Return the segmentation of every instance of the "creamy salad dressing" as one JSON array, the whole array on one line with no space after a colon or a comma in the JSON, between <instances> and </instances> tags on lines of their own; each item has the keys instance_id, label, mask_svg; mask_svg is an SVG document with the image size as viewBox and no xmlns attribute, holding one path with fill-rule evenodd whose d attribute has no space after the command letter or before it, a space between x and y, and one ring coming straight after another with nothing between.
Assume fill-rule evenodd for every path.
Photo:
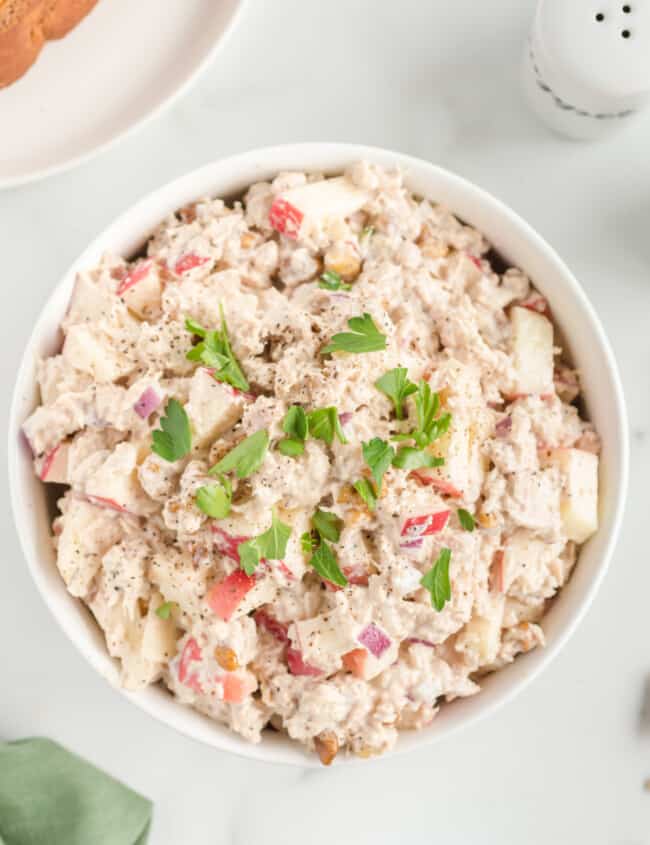
<instances>
[{"instance_id":1,"label":"creamy salad dressing","mask_svg":"<svg viewBox=\"0 0 650 845\"><path fill-rule=\"evenodd\" d=\"M493 271L485 238L441 207L417 198L404 188L401 175L361 161L341 177L286 172L250 188L241 204L203 199L165 220L149 242L146 256L131 263L112 255L79 276L64 326L62 353L39 362L40 405L23 425L42 480L65 485L53 531L59 569L69 591L88 604L104 631L109 652L121 661L123 684L132 690L161 680L180 699L256 743L269 726L316 750L327 764L341 748L366 757L392 747L400 730L427 726L443 702L478 692L480 677L544 642L542 620L548 603L570 576L578 546L596 530L598 436L571 403L580 391L577 377L555 349L548 305L520 270ZM373 480L361 446L377 438L397 450L412 443L390 439L418 428L415 394L403 399L404 420L376 382L395 368L405 368L414 387L426 381L452 423L424 449L442 465L406 469L389 464L380 486ZM197 505L198 490L217 482L207 471L248 437L264 429L270 440L259 467L243 479L231 471L232 505L224 518L214 519ZM222 308L235 358L249 383L245 391L215 377L215 369L186 357L198 339L185 326L186 317L209 329L220 329ZM306 410L334 408L342 429L330 444L310 431L298 456L281 451L287 410L297 404ZM338 537L329 544L346 585L333 584L318 573L303 539L318 508L338 517ZM181 403L190 425L191 451L173 462L152 451L152 439L171 400ZM292 529L281 560L263 558L252 575L241 569L240 544L267 531L274 518ZM386 341L377 351L322 353L327 343L365 313ZM450 552L448 594L440 606L423 576L438 564ZM361 478L374 485L376 508L353 487ZM469 530L460 523L459 508L471 514Z\"/></svg>"}]
</instances>

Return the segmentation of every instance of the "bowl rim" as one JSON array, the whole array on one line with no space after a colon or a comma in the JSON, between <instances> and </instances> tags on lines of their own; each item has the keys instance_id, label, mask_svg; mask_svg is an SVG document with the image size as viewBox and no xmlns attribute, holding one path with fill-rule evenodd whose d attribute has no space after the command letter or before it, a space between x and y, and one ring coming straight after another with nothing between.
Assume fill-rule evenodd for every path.
<instances>
[{"instance_id":1,"label":"bowl rim","mask_svg":"<svg viewBox=\"0 0 650 845\"><path fill-rule=\"evenodd\" d=\"M13 516L22 551L41 597L70 640L96 671L117 688L116 678L106 664L114 664L103 643L99 646L76 634L68 610L72 603L84 604L67 593L66 608L48 594L44 562L30 550L27 513L21 506L20 451L16 446L21 433L23 396L36 348L48 322L48 314L61 291L92 258L107 249L110 242L132 219L145 217L131 243L133 248L147 240L151 230L168 213L171 197L187 199L213 194L211 181L238 181L227 174L247 173L241 187L284 169L336 172L356 160L365 159L384 165L395 164L405 171L420 170L446 184L447 189L476 201L479 207L497 216L503 229L513 233L555 271L557 289L566 288L600 347L611 389L610 399L616 435L609 462L614 466L615 483L609 529L593 576L576 600L574 610L552 642L493 674L498 677L516 664L529 667L515 674L484 702L485 690L474 700L481 702L436 732L422 731L402 733L397 746L377 759L386 759L395 754L431 744L491 714L512 699L552 661L570 638L590 606L605 575L620 530L627 492L629 468L629 441L626 406L616 361L603 327L579 282L553 249L525 220L495 196L455 173L430 162L387 149L356 144L311 142L257 148L216 160L176 178L141 197L120 214L90 242L52 288L31 331L16 378L10 406L8 432L8 473ZM319 762L285 734L266 737L256 745L184 705L157 685L135 693L118 688L120 693L158 720L196 741L258 761L317 767ZM337 765L361 762L348 754L335 760ZM458 710L467 699L453 704Z\"/></svg>"}]
</instances>

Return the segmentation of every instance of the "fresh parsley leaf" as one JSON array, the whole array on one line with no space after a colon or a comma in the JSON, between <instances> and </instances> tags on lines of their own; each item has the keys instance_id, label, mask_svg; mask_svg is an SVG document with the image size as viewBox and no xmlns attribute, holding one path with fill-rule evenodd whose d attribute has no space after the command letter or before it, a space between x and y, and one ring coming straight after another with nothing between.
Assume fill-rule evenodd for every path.
<instances>
[{"instance_id":1,"label":"fresh parsley leaf","mask_svg":"<svg viewBox=\"0 0 650 845\"><path fill-rule=\"evenodd\" d=\"M169 601L171 602L166 602L158 607L155 612L156 616L163 620L167 620L170 618L172 610L176 603Z\"/></svg>"},{"instance_id":2,"label":"fresh parsley leaf","mask_svg":"<svg viewBox=\"0 0 650 845\"><path fill-rule=\"evenodd\" d=\"M311 554L318 544L318 540L309 531L302 534L300 539L302 552L306 555Z\"/></svg>"},{"instance_id":3,"label":"fresh parsley leaf","mask_svg":"<svg viewBox=\"0 0 650 845\"><path fill-rule=\"evenodd\" d=\"M365 478L363 478L354 483L354 488L366 504L369 510L371 511L375 510L377 501L377 493L372 482Z\"/></svg>"},{"instance_id":4,"label":"fresh parsley leaf","mask_svg":"<svg viewBox=\"0 0 650 845\"><path fill-rule=\"evenodd\" d=\"M418 424L417 428L410 432L394 435L391 439L395 441L414 440L418 449L423 449L448 431L452 419L451 414L447 413L437 416L440 408L440 402L438 394L432 391L427 381L421 380L418 385L415 400Z\"/></svg>"},{"instance_id":5,"label":"fresh parsley leaf","mask_svg":"<svg viewBox=\"0 0 650 845\"><path fill-rule=\"evenodd\" d=\"M213 475L220 473L224 473L234 470L239 478L246 478L258 470L262 464L269 442L269 436L267 430L260 430L247 438L230 451L214 466L210 469L208 474Z\"/></svg>"},{"instance_id":6,"label":"fresh parsley leaf","mask_svg":"<svg viewBox=\"0 0 650 845\"><path fill-rule=\"evenodd\" d=\"M230 513L232 496L232 486L228 478L220 474L218 482L198 488L196 495L196 505L202 512L215 519L223 519Z\"/></svg>"},{"instance_id":7,"label":"fresh parsley leaf","mask_svg":"<svg viewBox=\"0 0 650 845\"><path fill-rule=\"evenodd\" d=\"M408 379L408 368L398 367L387 372L379 379L375 383L375 387L389 397L393 403L395 408L397 419L403 419L403 403L408 396L418 391L417 385Z\"/></svg>"},{"instance_id":8,"label":"fresh parsley leaf","mask_svg":"<svg viewBox=\"0 0 650 845\"><path fill-rule=\"evenodd\" d=\"M431 391L429 384L422 380L419 384L415 402L418 419L418 429L425 437L428 444L439 438L446 433L451 422L451 415L447 413L437 417L440 406L439 395Z\"/></svg>"},{"instance_id":9,"label":"fresh parsley leaf","mask_svg":"<svg viewBox=\"0 0 650 845\"><path fill-rule=\"evenodd\" d=\"M207 333L206 329L205 329L199 324L191 318L185 318L185 326L188 331L197 336L201 338L205 338Z\"/></svg>"},{"instance_id":10,"label":"fresh parsley leaf","mask_svg":"<svg viewBox=\"0 0 650 845\"><path fill-rule=\"evenodd\" d=\"M323 539L309 561L312 567L325 579L339 586L346 586L348 581L339 566L336 556L327 542Z\"/></svg>"},{"instance_id":11,"label":"fresh parsley leaf","mask_svg":"<svg viewBox=\"0 0 650 845\"><path fill-rule=\"evenodd\" d=\"M341 530L344 521L334 513L317 509L311 519L313 527L323 540L328 540L332 542L338 542Z\"/></svg>"},{"instance_id":12,"label":"fresh parsley leaf","mask_svg":"<svg viewBox=\"0 0 650 845\"><path fill-rule=\"evenodd\" d=\"M338 413L335 407L328 407L310 412L307 416L309 433L315 438L324 440L329 445L331 445L335 435L342 444L348 443L343 432L340 422Z\"/></svg>"},{"instance_id":13,"label":"fresh parsley leaf","mask_svg":"<svg viewBox=\"0 0 650 845\"><path fill-rule=\"evenodd\" d=\"M399 447L393 461L393 465L398 468L407 470L408 471L425 467L429 468L442 466L444 463L444 459L439 457L435 457L426 451L412 447Z\"/></svg>"},{"instance_id":14,"label":"fresh parsley leaf","mask_svg":"<svg viewBox=\"0 0 650 845\"><path fill-rule=\"evenodd\" d=\"M439 396L436 392L432 392L429 383L421 379L417 388L417 394L415 398L415 403L418 421L418 429L422 432L428 432L438 412L440 403Z\"/></svg>"},{"instance_id":15,"label":"fresh parsley leaf","mask_svg":"<svg viewBox=\"0 0 650 845\"><path fill-rule=\"evenodd\" d=\"M386 346L386 336L379 331L371 317L368 313L364 313L362 317L354 317L348 320L348 327L353 331L334 334L329 344L321 350L321 354L328 354L338 351L361 353L384 350Z\"/></svg>"},{"instance_id":16,"label":"fresh parsley leaf","mask_svg":"<svg viewBox=\"0 0 650 845\"><path fill-rule=\"evenodd\" d=\"M457 509L457 513L460 523L464 530L471 532L475 530L475 520L473 516L466 510L462 508Z\"/></svg>"},{"instance_id":17,"label":"fresh parsley leaf","mask_svg":"<svg viewBox=\"0 0 650 845\"><path fill-rule=\"evenodd\" d=\"M296 457L302 455L304 452L305 447L304 442L290 438L286 438L278 442L277 447L282 454L288 457Z\"/></svg>"},{"instance_id":18,"label":"fresh parsley leaf","mask_svg":"<svg viewBox=\"0 0 650 845\"><path fill-rule=\"evenodd\" d=\"M293 405L288 409L283 422L283 431L291 438L299 440L305 440L308 432L308 427L307 416L303 408L298 405Z\"/></svg>"},{"instance_id":19,"label":"fresh parsley leaf","mask_svg":"<svg viewBox=\"0 0 650 845\"><path fill-rule=\"evenodd\" d=\"M319 287L331 291L348 291L352 289L351 285L344 282L343 281L338 273L330 270L325 272L320 276Z\"/></svg>"},{"instance_id":20,"label":"fresh parsley leaf","mask_svg":"<svg viewBox=\"0 0 650 845\"><path fill-rule=\"evenodd\" d=\"M241 567L248 576L252 575L260 562L261 555L255 539L239 544L238 551Z\"/></svg>"},{"instance_id":21,"label":"fresh parsley leaf","mask_svg":"<svg viewBox=\"0 0 650 845\"><path fill-rule=\"evenodd\" d=\"M221 329L216 331L207 330L190 318L186 318L185 325L186 329L194 335L204 339L187 352L187 360L200 361L213 370L214 378L221 382L225 382L240 390L248 391L250 386L235 356L230 343L223 309L220 305L221 321Z\"/></svg>"},{"instance_id":22,"label":"fresh parsley leaf","mask_svg":"<svg viewBox=\"0 0 650 845\"><path fill-rule=\"evenodd\" d=\"M278 450L284 455L290 457L295 457L304 454L304 442L307 436L308 430L308 425L307 416L303 408L295 404L289 408L283 422L283 430L290 436L278 442Z\"/></svg>"},{"instance_id":23,"label":"fresh parsley leaf","mask_svg":"<svg viewBox=\"0 0 650 845\"><path fill-rule=\"evenodd\" d=\"M449 575L449 566L451 558L451 550L448 548L443 548L433 566L422 578L420 584L430 592L432 605L437 611L441 611L446 603L451 599L451 585Z\"/></svg>"},{"instance_id":24,"label":"fresh parsley leaf","mask_svg":"<svg viewBox=\"0 0 650 845\"><path fill-rule=\"evenodd\" d=\"M362 450L364 458L380 491L381 487L383 476L395 457L395 451L388 443L377 437L371 439L368 443L362 443Z\"/></svg>"},{"instance_id":25,"label":"fresh parsley leaf","mask_svg":"<svg viewBox=\"0 0 650 845\"><path fill-rule=\"evenodd\" d=\"M246 541L238 545L238 552L242 568L248 575L252 575L261 559L272 560L280 560L285 556L288 540L292 531L291 527L281 522L273 509L271 526L267 531L256 537Z\"/></svg>"},{"instance_id":26,"label":"fresh parsley leaf","mask_svg":"<svg viewBox=\"0 0 650 845\"><path fill-rule=\"evenodd\" d=\"M153 430L151 450L168 462L173 462L187 455L191 449L191 433L189 420L184 408L177 400L172 398L168 402L165 408L165 415L160 418L161 430Z\"/></svg>"}]
</instances>

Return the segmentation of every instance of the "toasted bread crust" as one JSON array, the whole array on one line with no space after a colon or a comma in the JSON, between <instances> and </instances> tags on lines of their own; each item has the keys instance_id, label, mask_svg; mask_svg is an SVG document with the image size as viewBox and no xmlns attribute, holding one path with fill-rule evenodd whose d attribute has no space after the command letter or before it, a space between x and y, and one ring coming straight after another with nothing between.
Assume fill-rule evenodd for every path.
<instances>
[{"instance_id":1,"label":"toasted bread crust","mask_svg":"<svg viewBox=\"0 0 650 845\"><path fill-rule=\"evenodd\" d=\"M34 62L46 40L64 37L93 7L98 0L4 0L0 0L0 88L9 85L23 75Z\"/></svg>"}]
</instances>

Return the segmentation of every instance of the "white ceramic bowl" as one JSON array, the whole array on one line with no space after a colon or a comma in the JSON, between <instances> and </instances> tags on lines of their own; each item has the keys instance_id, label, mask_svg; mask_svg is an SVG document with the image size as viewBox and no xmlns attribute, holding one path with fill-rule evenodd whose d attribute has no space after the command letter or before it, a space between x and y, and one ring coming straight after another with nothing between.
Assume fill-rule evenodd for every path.
<instances>
[{"instance_id":1,"label":"white ceramic bowl","mask_svg":"<svg viewBox=\"0 0 650 845\"><path fill-rule=\"evenodd\" d=\"M55 353L60 347L59 325L65 313L77 271L95 264L105 250L128 256L141 248L156 225L170 212L205 194L224 197L236 195L252 183L289 169L337 173L353 161L364 158L388 167L399 165L405 172L407 185L418 194L443 203L486 236L512 264L525 270L550 303L574 364L581 369L588 413L602 437L600 529L581 551L578 567L543 621L548 646L518 657L513 664L484 679L482 692L444 707L431 726L419 732L403 732L396 749L400 752L432 742L490 712L520 691L559 652L588 608L604 575L620 526L627 484L628 440L625 405L616 366L607 338L580 285L555 253L534 230L501 202L459 177L429 163L392 152L360 146L318 143L262 149L218 161L172 182L143 199L116 220L78 258L51 294L33 331L19 372L10 413L9 444L9 468L12 500L17 528L31 573L45 601L63 629L89 662L113 685L118 685L118 668L105 649L103 634L81 602L69 595L57 571L49 534L51 517L45 487L33 474L30 451L20 434L21 424L37 403L35 358ZM284 736L271 733L258 745L251 745L232 732L178 702L160 686L124 695L150 714L187 735L220 749L271 762L315 766L314 758Z\"/></svg>"}]
</instances>

